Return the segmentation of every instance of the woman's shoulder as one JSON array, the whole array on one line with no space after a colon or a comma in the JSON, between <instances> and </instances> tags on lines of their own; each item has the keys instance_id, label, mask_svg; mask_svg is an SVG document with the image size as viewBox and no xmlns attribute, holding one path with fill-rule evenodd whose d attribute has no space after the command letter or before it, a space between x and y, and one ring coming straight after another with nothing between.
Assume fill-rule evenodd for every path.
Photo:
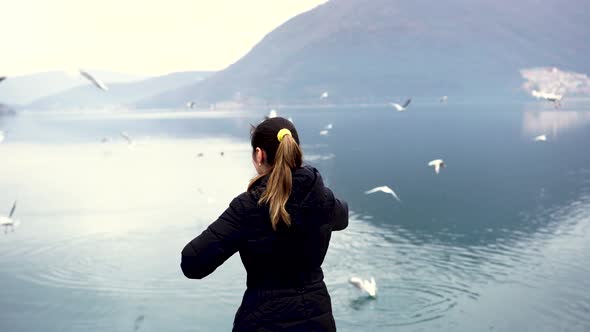
<instances>
[{"instance_id":1,"label":"woman's shoulder","mask_svg":"<svg viewBox=\"0 0 590 332\"><path fill-rule=\"evenodd\" d=\"M246 212L250 209L257 207L257 201L250 191L247 191L240 194L233 199L230 204L230 207L237 210L241 212Z\"/></svg>"}]
</instances>

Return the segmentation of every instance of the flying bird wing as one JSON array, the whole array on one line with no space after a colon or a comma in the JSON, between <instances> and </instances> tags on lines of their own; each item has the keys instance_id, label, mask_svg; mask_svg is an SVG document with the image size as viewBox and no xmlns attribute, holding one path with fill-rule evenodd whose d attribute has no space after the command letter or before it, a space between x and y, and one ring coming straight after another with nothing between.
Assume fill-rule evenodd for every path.
<instances>
[{"instance_id":1,"label":"flying bird wing","mask_svg":"<svg viewBox=\"0 0 590 332\"><path fill-rule=\"evenodd\" d=\"M356 287L360 289L362 289L363 285L363 280L357 277L352 277L349 279L349 283L350 283Z\"/></svg>"},{"instance_id":2,"label":"flying bird wing","mask_svg":"<svg viewBox=\"0 0 590 332\"><path fill-rule=\"evenodd\" d=\"M128 144L132 144L133 142L131 138L126 132L122 132L121 135L128 143Z\"/></svg>"},{"instance_id":3,"label":"flying bird wing","mask_svg":"<svg viewBox=\"0 0 590 332\"><path fill-rule=\"evenodd\" d=\"M13 204L13 205L9 214L9 218L13 218L12 217L15 211L17 202L16 200Z\"/></svg>"},{"instance_id":4,"label":"flying bird wing","mask_svg":"<svg viewBox=\"0 0 590 332\"><path fill-rule=\"evenodd\" d=\"M396 103L391 103L390 105L394 107L394 109L395 107L397 111L402 111L404 108L400 105Z\"/></svg>"},{"instance_id":5,"label":"flying bird wing","mask_svg":"<svg viewBox=\"0 0 590 332\"><path fill-rule=\"evenodd\" d=\"M79 70L80 74L94 84L95 86L104 91L108 91L108 87L102 82L91 75L87 72L83 70Z\"/></svg>"},{"instance_id":6,"label":"flying bird wing","mask_svg":"<svg viewBox=\"0 0 590 332\"><path fill-rule=\"evenodd\" d=\"M435 159L437 160L433 160L428 163L428 166L437 166L435 165L439 164L443 163L443 160L441 159Z\"/></svg>"},{"instance_id":7,"label":"flying bird wing","mask_svg":"<svg viewBox=\"0 0 590 332\"><path fill-rule=\"evenodd\" d=\"M391 190L390 192L395 199L400 202L401 202L401 200L395 192L396 191Z\"/></svg>"},{"instance_id":8,"label":"flying bird wing","mask_svg":"<svg viewBox=\"0 0 590 332\"><path fill-rule=\"evenodd\" d=\"M384 186L379 186L381 187L376 187L365 192L365 194L370 194L380 191L385 191L385 189L389 189L388 187Z\"/></svg>"},{"instance_id":9,"label":"flying bird wing","mask_svg":"<svg viewBox=\"0 0 590 332\"><path fill-rule=\"evenodd\" d=\"M412 99L410 98L401 106L404 108L405 108L411 103Z\"/></svg>"},{"instance_id":10,"label":"flying bird wing","mask_svg":"<svg viewBox=\"0 0 590 332\"><path fill-rule=\"evenodd\" d=\"M535 141L545 141L546 139L546 135L540 135L536 137L535 136Z\"/></svg>"}]
</instances>

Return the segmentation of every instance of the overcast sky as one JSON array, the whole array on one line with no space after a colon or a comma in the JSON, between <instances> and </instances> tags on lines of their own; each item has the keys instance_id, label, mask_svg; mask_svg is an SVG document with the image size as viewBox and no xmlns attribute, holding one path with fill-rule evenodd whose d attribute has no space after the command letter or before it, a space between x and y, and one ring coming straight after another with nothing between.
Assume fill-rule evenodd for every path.
<instances>
[{"instance_id":1,"label":"overcast sky","mask_svg":"<svg viewBox=\"0 0 590 332\"><path fill-rule=\"evenodd\" d=\"M0 75L16 75L57 69L80 68L107 70L145 75L157 75L175 71L194 70L217 70L225 68L245 54L269 32L295 15L313 8L327 0L91 0L19 0L8 1L0 7L2 18L0 22Z\"/></svg>"}]
</instances>

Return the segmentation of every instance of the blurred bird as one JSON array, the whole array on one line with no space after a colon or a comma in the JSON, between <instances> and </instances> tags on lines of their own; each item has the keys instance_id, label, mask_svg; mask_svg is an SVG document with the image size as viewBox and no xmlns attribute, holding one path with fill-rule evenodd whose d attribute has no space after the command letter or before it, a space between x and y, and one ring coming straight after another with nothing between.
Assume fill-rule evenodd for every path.
<instances>
[{"instance_id":1,"label":"blurred bird","mask_svg":"<svg viewBox=\"0 0 590 332\"><path fill-rule=\"evenodd\" d=\"M0 76L0 82L1 82L7 78L4 76Z\"/></svg>"},{"instance_id":2,"label":"blurred bird","mask_svg":"<svg viewBox=\"0 0 590 332\"><path fill-rule=\"evenodd\" d=\"M324 100L328 98L329 94L328 95L328 91L325 91L321 94L320 99Z\"/></svg>"},{"instance_id":3,"label":"blurred bird","mask_svg":"<svg viewBox=\"0 0 590 332\"><path fill-rule=\"evenodd\" d=\"M5 137L4 133L2 132L4 131L0 131L0 143L2 143L4 141Z\"/></svg>"},{"instance_id":4,"label":"blurred bird","mask_svg":"<svg viewBox=\"0 0 590 332\"><path fill-rule=\"evenodd\" d=\"M79 69L79 72L81 76L82 76L91 82L98 88L104 91L108 91L108 87L102 82L98 79L93 76L87 72L81 69Z\"/></svg>"},{"instance_id":5,"label":"blurred bird","mask_svg":"<svg viewBox=\"0 0 590 332\"><path fill-rule=\"evenodd\" d=\"M14 231L14 228L17 223L17 221L13 219L13 217L16 207L17 202L15 201L8 216L9 217L0 216L0 226L4 226L4 231L5 235L8 231L9 226L10 227L12 232Z\"/></svg>"},{"instance_id":6,"label":"blurred bird","mask_svg":"<svg viewBox=\"0 0 590 332\"><path fill-rule=\"evenodd\" d=\"M435 159L437 160L433 160L428 163L428 166L434 166L435 173L439 175L440 169L445 167L445 164L443 160L441 159Z\"/></svg>"},{"instance_id":7,"label":"blurred bird","mask_svg":"<svg viewBox=\"0 0 590 332\"><path fill-rule=\"evenodd\" d=\"M192 101L190 101L186 103L186 107L188 108L192 108L191 109L195 107L196 105L196 103Z\"/></svg>"},{"instance_id":8,"label":"blurred bird","mask_svg":"<svg viewBox=\"0 0 590 332\"><path fill-rule=\"evenodd\" d=\"M375 298L376 296L377 290L377 286L374 278L372 277L368 280L364 280L358 277L352 277L349 279L349 283L350 283L359 289L367 293L370 297Z\"/></svg>"},{"instance_id":9,"label":"blurred bird","mask_svg":"<svg viewBox=\"0 0 590 332\"><path fill-rule=\"evenodd\" d=\"M401 112L406 110L408 105L411 103L411 98L410 98L402 105L395 103L390 103L390 105L394 107L398 112Z\"/></svg>"},{"instance_id":10,"label":"blurred bird","mask_svg":"<svg viewBox=\"0 0 590 332\"><path fill-rule=\"evenodd\" d=\"M141 324L144 320L145 319L145 315L142 314L137 317L136 318L134 324L134 330L135 332L139 330L141 326Z\"/></svg>"},{"instance_id":11,"label":"blurred bird","mask_svg":"<svg viewBox=\"0 0 590 332\"><path fill-rule=\"evenodd\" d=\"M322 130L318 133L322 136L327 136L329 133L329 131L327 130Z\"/></svg>"},{"instance_id":12,"label":"blurred bird","mask_svg":"<svg viewBox=\"0 0 590 332\"><path fill-rule=\"evenodd\" d=\"M332 123L329 124L324 127L325 130L331 130L333 127Z\"/></svg>"},{"instance_id":13,"label":"blurred bird","mask_svg":"<svg viewBox=\"0 0 590 332\"><path fill-rule=\"evenodd\" d=\"M440 99L440 103L446 103L448 100L448 96L442 96Z\"/></svg>"},{"instance_id":14,"label":"blurred bird","mask_svg":"<svg viewBox=\"0 0 590 332\"><path fill-rule=\"evenodd\" d=\"M120 133L121 137L125 139L129 145L134 145L134 142L130 136L124 131Z\"/></svg>"},{"instance_id":15,"label":"blurred bird","mask_svg":"<svg viewBox=\"0 0 590 332\"><path fill-rule=\"evenodd\" d=\"M534 141L547 141L547 138L545 134L537 136L534 139Z\"/></svg>"},{"instance_id":16,"label":"blurred bird","mask_svg":"<svg viewBox=\"0 0 590 332\"><path fill-rule=\"evenodd\" d=\"M398 196L394 191L394 190L387 186L379 186L365 192L366 195L371 194L379 191L387 194L391 194L397 201L401 202L400 198Z\"/></svg>"},{"instance_id":17,"label":"blurred bird","mask_svg":"<svg viewBox=\"0 0 590 332\"><path fill-rule=\"evenodd\" d=\"M277 111L275 109L271 109L269 112L269 113L265 118L265 119L269 119L274 118L278 116Z\"/></svg>"}]
</instances>

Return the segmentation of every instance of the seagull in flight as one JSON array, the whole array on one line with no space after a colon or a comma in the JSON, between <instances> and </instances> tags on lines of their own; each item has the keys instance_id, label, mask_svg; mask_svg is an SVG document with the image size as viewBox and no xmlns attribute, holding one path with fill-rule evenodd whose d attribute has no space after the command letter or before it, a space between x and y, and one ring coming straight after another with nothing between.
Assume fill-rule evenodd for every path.
<instances>
[{"instance_id":1,"label":"seagull in flight","mask_svg":"<svg viewBox=\"0 0 590 332\"><path fill-rule=\"evenodd\" d=\"M186 107L188 108L192 108L191 109L195 107L196 105L197 104L193 101L190 101L186 103Z\"/></svg>"},{"instance_id":2,"label":"seagull in flight","mask_svg":"<svg viewBox=\"0 0 590 332\"><path fill-rule=\"evenodd\" d=\"M325 130L331 130L333 127L332 123L329 124L324 127Z\"/></svg>"},{"instance_id":3,"label":"seagull in flight","mask_svg":"<svg viewBox=\"0 0 590 332\"><path fill-rule=\"evenodd\" d=\"M12 232L14 231L14 227L17 222L12 218L14 214L16 207L17 202L15 201L8 216L9 217L0 216L0 226L1 226L5 227L4 232L7 235L8 227L10 227Z\"/></svg>"},{"instance_id":4,"label":"seagull in flight","mask_svg":"<svg viewBox=\"0 0 590 332\"><path fill-rule=\"evenodd\" d=\"M328 98L329 94L328 95L328 91L325 91L321 94L320 99L324 100Z\"/></svg>"},{"instance_id":5,"label":"seagull in flight","mask_svg":"<svg viewBox=\"0 0 590 332\"><path fill-rule=\"evenodd\" d=\"M91 82L98 88L104 91L108 91L108 87L102 82L98 79L92 76L92 75L85 71L81 69L79 69L79 72L81 76L82 76Z\"/></svg>"},{"instance_id":6,"label":"seagull in flight","mask_svg":"<svg viewBox=\"0 0 590 332\"><path fill-rule=\"evenodd\" d=\"M124 131L120 133L121 137L125 139L130 146L134 145L134 143L132 139L128 134L128 133Z\"/></svg>"},{"instance_id":7,"label":"seagull in flight","mask_svg":"<svg viewBox=\"0 0 590 332\"><path fill-rule=\"evenodd\" d=\"M410 98L402 105L395 103L390 103L390 105L394 107L398 112L402 112L406 110L408 106L411 102L411 98Z\"/></svg>"},{"instance_id":8,"label":"seagull in flight","mask_svg":"<svg viewBox=\"0 0 590 332\"><path fill-rule=\"evenodd\" d=\"M352 277L349 279L349 283L350 283L359 289L367 293L370 297L374 298L376 297L377 289L376 283L374 278L372 277L368 280L364 280L358 277Z\"/></svg>"},{"instance_id":9,"label":"seagull in flight","mask_svg":"<svg viewBox=\"0 0 590 332\"><path fill-rule=\"evenodd\" d=\"M322 130L318 133L322 136L328 136L329 132L328 130Z\"/></svg>"},{"instance_id":10,"label":"seagull in flight","mask_svg":"<svg viewBox=\"0 0 590 332\"><path fill-rule=\"evenodd\" d=\"M445 167L445 164L443 160L441 159L435 159L437 160L433 160L428 163L428 166L434 166L435 173L439 175L440 169Z\"/></svg>"},{"instance_id":11,"label":"seagull in flight","mask_svg":"<svg viewBox=\"0 0 590 332\"><path fill-rule=\"evenodd\" d=\"M266 119L269 119L274 118L278 116L277 111L275 109L271 109L269 112L268 116L266 116Z\"/></svg>"},{"instance_id":12,"label":"seagull in flight","mask_svg":"<svg viewBox=\"0 0 590 332\"><path fill-rule=\"evenodd\" d=\"M365 192L366 195L371 194L377 192L382 192L387 194L391 194L398 202L401 202L400 198L398 196L394 191L394 190L387 186L379 186Z\"/></svg>"},{"instance_id":13,"label":"seagull in flight","mask_svg":"<svg viewBox=\"0 0 590 332\"><path fill-rule=\"evenodd\" d=\"M545 134L537 136L534 139L534 141L547 141L547 138Z\"/></svg>"}]
</instances>

